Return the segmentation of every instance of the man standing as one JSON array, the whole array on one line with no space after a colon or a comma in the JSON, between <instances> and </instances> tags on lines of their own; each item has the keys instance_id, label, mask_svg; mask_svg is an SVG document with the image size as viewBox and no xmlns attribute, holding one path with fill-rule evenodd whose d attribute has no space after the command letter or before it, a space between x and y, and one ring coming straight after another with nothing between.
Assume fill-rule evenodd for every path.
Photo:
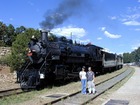
<instances>
[{"instance_id":1,"label":"man standing","mask_svg":"<svg viewBox=\"0 0 140 105\"><path fill-rule=\"evenodd\" d=\"M91 67L88 67L87 77L88 87L89 94L91 94L91 91L94 95L95 91L95 82L94 84L95 79L95 75L93 71L92 72Z\"/></svg>"},{"instance_id":2,"label":"man standing","mask_svg":"<svg viewBox=\"0 0 140 105\"><path fill-rule=\"evenodd\" d=\"M81 94L82 92L82 94L86 94L86 89L87 79L85 70L85 66L83 66L82 69L82 71L80 71L79 76L81 80L82 88Z\"/></svg>"}]
</instances>

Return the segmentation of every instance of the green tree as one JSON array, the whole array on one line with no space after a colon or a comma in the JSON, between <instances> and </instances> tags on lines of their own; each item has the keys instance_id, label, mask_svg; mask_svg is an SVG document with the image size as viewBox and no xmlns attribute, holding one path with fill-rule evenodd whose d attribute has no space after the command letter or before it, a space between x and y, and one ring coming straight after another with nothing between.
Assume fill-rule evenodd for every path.
<instances>
[{"instance_id":1,"label":"green tree","mask_svg":"<svg viewBox=\"0 0 140 105\"><path fill-rule=\"evenodd\" d=\"M21 27L17 27L16 30L15 28L16 34L18 34L22 33L26 31L26 28L23 26L19 26Z\"/></svg>"},{"instance_id":2,"label":"green tree","mask_svg":"<svg viewBox=\"0 0 140 105\"><path fill-rule=\"evenodd\" d=\"M131 55L132 61L130 62L135 62L135 60L136 52L134 50L132 53L131 51Z\"/></svg>"},{"instance_id":3,"label":"green tree","mask_svg":"<svg viewBox=\"0 0 140 105\"><path fill-rule=\"evenodd\" d=\"M7 30L7 26L2 22L0 22L0 40L2 40L3 36L6 35Z\"/></svg>"},{"instance_id":4,"label":"green tree","mask_svg":"<svg viewBox=\"0 0 140 105\"><path fill-rule=\"evenodd\" d=\"M139 48L135 50L130 53L124 53L123 56L124 63L136 62L140 62L140 46Z\"/></svg>"},{"instance_id":5,"label":"green tree","mask_svg":"<svg viewBox=\"0 0 140 105\"><path fill-rule=\"evenodd\" d=\"M134 51L135 53L135 54L134 58L135 62L139 62L140 60L140 47Z\"/></svg>"},{"instance_id":6,"label":"green tree","mask_svg":"<svg viewBox=\"0 0 140 105\"><path fill-rule=\"evenodd\" d=\"M130 63L132 59L131 56L131 54L129 53L124 53L123 55L123 59L124 63Z\"/></svg>"},{"instance_id":7,"label":"green tree","mask_svg":"<svg viewBox=\"0 0 140 105\"><path fill-rule=\"evenodd\" d=\"M13 25L11 24L10 23L7 27L7 31L5 36L4 34L3 40L5 44L11 46L13 41L14 41L15 37L15 29Z\"/></svg>"},{"instance_id":8,"label":"green tree","mask_svg":"<svg viewBox=\"0 0 140 105\"><path fill-rule=\"evenodd\" d=\"M48 40L54 42L52 41L56 41L57 38L56 35L55 35L51 33L49 33Z\"/></svg>"},{"instance_id":9,"label":"green tree","mask_svg":"<svg viewBox=\"0 0 140 105\"><path fill-rule=\"evenodd\" d=\"M12 44L12 53L10 57L10 61L8 62L10 62L11 70L19 70L24 62L26 61L27 55L26 57L27 52L26 50L28 46L28 42L29 42L32 35L39 36L39 31L37 30L35 30L31 28L29 29L28 29L23 33L17 35L16 39Z\"/></svg>"},{"instance_id":10,"label":"green tree","mask_svg":"<svg viewBox=\"0 0 140 105\"><path fill-rule=\"evenodd\" d=\"M4 37L7 33L7 26L2 22L0 22L0 46L4 46L4 42L3 39Z\"/></svg>"},{"instance_id":11,"label":"green tree","mask_svg":"<svg viewBox=\"0 0 140 105\"><path fill-rule=\"evenodd\" d=\"M13 25L11 24L10 23L7 27L7 32L9 36L10 34L9 38L10 36L15 34L14 31L15 33L15 29Z\"/></svg>"}]
</instances>

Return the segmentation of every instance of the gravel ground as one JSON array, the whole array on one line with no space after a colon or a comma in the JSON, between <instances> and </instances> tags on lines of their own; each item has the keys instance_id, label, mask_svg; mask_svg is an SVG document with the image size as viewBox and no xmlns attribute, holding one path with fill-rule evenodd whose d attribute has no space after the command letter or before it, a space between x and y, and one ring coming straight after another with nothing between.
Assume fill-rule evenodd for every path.
<instances>
[{"instance_id":1,"label":"gravel ground","mask_svg":"<svg viewBox=\"0 0 140 105\"><path fill-rule=\"evenodd\" d=\"M14 73L10 73L10 68L6 66L1 66L0 64L0 91L3 90L15 88L18 88L19 86L20 85L15 83L16 81L16 77Z\"/></svg>"}]
</instances>

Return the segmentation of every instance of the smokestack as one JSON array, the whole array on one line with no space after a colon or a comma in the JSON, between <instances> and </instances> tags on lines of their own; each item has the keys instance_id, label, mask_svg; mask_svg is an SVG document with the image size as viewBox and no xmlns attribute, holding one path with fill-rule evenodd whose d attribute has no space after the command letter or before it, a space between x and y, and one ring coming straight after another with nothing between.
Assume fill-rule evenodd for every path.
<instances>
[{"instance_id":1,"label":"smokestack","mask_svg":"<svg viewBox=\"0 0 140 105\"><path fill-rule=\"evenodd\" d=\"M45 30L41 30L40 33L41 31L41 41L44 43L42 44L46 44L48 41L48 35L49 31Z\"/></svg>"}]
</instances>

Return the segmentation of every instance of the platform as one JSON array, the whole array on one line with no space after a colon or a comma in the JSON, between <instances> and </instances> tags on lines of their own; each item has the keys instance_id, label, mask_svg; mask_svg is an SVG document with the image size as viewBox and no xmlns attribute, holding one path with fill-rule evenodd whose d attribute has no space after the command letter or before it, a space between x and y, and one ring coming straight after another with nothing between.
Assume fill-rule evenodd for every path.
<instances>
[{"instance_id":1,"label":"platform","mask_svg":"<svg viewBox=\"0 0 140 105\"><path fill-rule=\"evenodd\" d=\"M111 95L109 97L107 101L102 104L103 105L140 105L140 68L138 67L134 67L135 69L135 71L133 75L124 85Z\"/></svg>"}]
</instances>

